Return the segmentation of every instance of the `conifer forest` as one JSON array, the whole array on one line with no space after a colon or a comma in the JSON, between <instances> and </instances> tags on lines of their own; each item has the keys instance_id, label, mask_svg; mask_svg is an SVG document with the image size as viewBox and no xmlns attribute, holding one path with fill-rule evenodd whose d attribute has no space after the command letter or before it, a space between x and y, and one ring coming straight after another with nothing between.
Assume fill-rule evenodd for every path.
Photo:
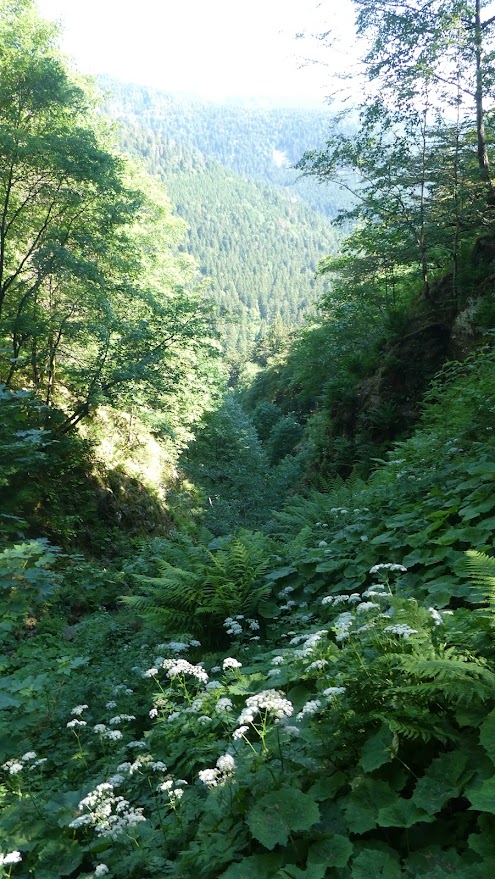
<instances>
[{"instance_id":1,"label":"conifer forest","mask_svg":"<svg viewBox=\"0 0 495 879\"><path fill-rule=\"evenodd\" d=\"M493 879L495 866L495 18L485 0L353 0L357 32L363 40L361 100L319 110L242 101L221 103L78 73L61 49L59 27L42 17L34 0L0 0L0 878L39 879Z\"/></svg>"}]
</instances>

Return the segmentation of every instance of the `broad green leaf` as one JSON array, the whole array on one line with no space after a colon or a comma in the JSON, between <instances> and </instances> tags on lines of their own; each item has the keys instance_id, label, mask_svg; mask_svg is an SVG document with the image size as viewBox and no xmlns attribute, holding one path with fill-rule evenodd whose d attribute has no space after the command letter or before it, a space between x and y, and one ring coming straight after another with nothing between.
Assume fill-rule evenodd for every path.
<instances>
[{"instance_id":1,"label":"broad green leaf","mask_svg":"<svg viewBox=\"0 0 495 879\"><path fill-rule=\"evenodd\" d=\"M367 740L362 748L360 764L366 772L371 772L393 759L393 746L394 738L392 733L384 724L380 729Z\"/></svg>"},{"instance_id":2,"label":"broad green leaf","mask_svg":"<svg viewBox=\"0 0 495 879\"><path fill-rule=\"evenodd\" d=\"M59 840L51 840L41 851L39 855L39 866L36 871L37 879L55 879L66 876L74 871L81 863L83 856L83 850L75 840L69 839Z\"/></svg>"},{"instance_id":3,"label":"broad green leaf","mask_svg":"<svg viewBox=\"0 0 495 879\"><path fill-rule=\"evenodd\" d=\"M406 859L406 876L423 877L430 879L491 879L493 872L485 869L485 865L473 861L472 856L461 855L454 849L445 849L440 846L431 846L426 849L414 852Z\"/></svg>"},{"instance_id":4,"label":"broad green leaf","mask_svg":"<svg viewBox=\"0 0 495 879\"><path fill-rule=\"evenodd\" d=\"M278 844L286 845L290 832L307 830L319 821L320 816L318 807L315 801L308 795L295 788L286 787L265 795L248 811L247 822L253 836L257 839L268 849L272 849Z\"/></svg>"},{"instance_id":5,"label":"broad green leaf","mask_svg":"<svg viewBox=\"0 0 495 879\"><path fill-rule=\"evenodd\" d=\"M431 822L433 818L417 807L411 800L399 798L396 802L379 810L377 822L379 826L386 827L401 827L408 828L419 822Z\"/></svg>"},{"instance_id":6,"label":"broad green leaf","mask_svg":"<svg viewBox=\"0 0 495 879\"><path fill-rule=\"evenodd\" d=\"M267 855L255 855L244 859L238 863L231 865L218 879L253 879L254 876L257 879L268 879L274 875L274 871L279 867L283 856L275 854Z\"/></svg>"},{"instance_id":7,"label":"broad green leaf","mask_svg":"<svg viewBox=\"0 0 495 879\"><path fill-rule=\"evenodd\" d=\"M385 782L371 778L359 777L353 784L352 792L344 799L345 805L345 813L348 829L354 833L363 833L376 827L379 809L397 802L397 795Z\"/></svg>"},{"instance_id":8,"label":"broad green leaf","mask_svg":"<svg viewBox=\"0 0 495 879\"><path fill-rule=\"evenodd\" d=\"M337 867L341 868L346 866L353 850L353 846L348 838L340 834L334 834L330 839L326 839L312 844L309 850L307 860L308 864L323 864L327 867Z\"/></svg>"},{"instance_id":9,"label":"broad green leaf","mask_svg":"<svg viewBox=\"0 0 495 879\"><path fill-rule=\"evenodd\" d=\"M478 834L471 834L468 838L468 843L470 848L482 857L484 862L492 861L495 866L495 837L493 832L485 832Z\"/></svg>"},{"instance_id":10,"label":"broad green leaf","mask_svg":"<svg viewBox=\"0 0 495 879\"><path fill-rule=\"evenodd\" d=\"M470 790L468 796L471 802L471 808L483 812L487 812L491 814L495 814L495 776L484 781L478 790Z\"/></svg>"},{"instance_id":11,"label":"broad green leaf","mask_svg":"<svg viewBox=\"0 0 495 879\"><path fill-rule=\"evenodd\" d=\"M345 776L342 772L338 771L331 775L322 777L310 788L308 792L316 802L321 802L333 798L335 794L346 782Z\"/></svg>"},{"instance_id":12,"label":"broad green leaf","mask_svg":"<svg viewBox=\"0 0 495 879\"><path fill-rule=\"evenodd\" d=\"M310 865L305 869L301 869L294 865L287 865L276 873L276 879L324 879L326 869L324 865Z\"/></svg>"},{"instance_id":13,"label":"broad green leaf","mask_svg":"<svg viewBox=\"0 0 495 879\"><path fill-rule=\"evenodd\" d=\"M392 852L378 851L374 849L362 849L357 857L353 859L352 868L352 879L400 879L401 875L401 870L398 861L398 856Z\"/></svg>"},{"instance_id":14,"label":"broad green leaf","mask_svg":"<svg viewBox=\"0 0 495 879\"><path fill-rule=\"evenodd\" d=\"M266 575L266 579L272 581L276 581L284 578L294 573L297 573L297 569L292 566L287 566L274 570Z\"/></svg>"},{"instance_id":15,"label":"broad green leaf","mask_svg":"<svg viewBox=\"0 0 495 879\"><path fill-rule=\"evenodd\" d=\"M433 760L425 775L417 783L411 801L431 815L439 811L451 799L458 796L460 791L460 785L459 781L465 769L467 759L460 751L454 751Z\"/></svg>"}]
</instances>

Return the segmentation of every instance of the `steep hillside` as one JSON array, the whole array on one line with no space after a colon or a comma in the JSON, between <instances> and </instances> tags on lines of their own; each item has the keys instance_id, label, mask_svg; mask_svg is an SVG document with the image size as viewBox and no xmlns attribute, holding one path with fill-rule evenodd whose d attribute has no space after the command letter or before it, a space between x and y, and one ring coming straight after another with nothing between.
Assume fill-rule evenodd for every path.
<instances>
[{"instance_id":1,"label":"steep hillside","mask_svg":"<svg viewBox=\"0 0 495 879\"><path fill-rule=\"evenodd\" d=\"M322 285L314 280L318 263L328 252L336 252L338 237L327 218L315 213L290 190L242 177L194 149L176 144L156 131L127 127L122 131L121 144L125 150L143 157L147 167L164 185L179 215L185 219L189 228L188 252L195 256L204 275L211 280L214 297L226 313L224 335L228 350L248 351L256 338L265 335L274 319L278 317L280 324L292 328L298 325L320 296Z\"/></svg>"},{"instance_id":2,"label":"steep hillside","mask_svg":"<svg viewBox=\"0 0 495 879\"><path fill-rule=\"evenodd\" d=\"M174 95L145 87L103 78L99 81L108 96L105 106L106 112L114 118L145 128L173 143L190 146L242 176L285 188L316 211L333 219L348 198L339 186L332 184L323 188L311 180L303 179L293 167L306 150L324 146L332 116L329 111L288 107L276 107L253 101L230 103L214 103L191 96ZM353 128L354 122L348 121L343 130Z\"/></svg>"}]
</instances>

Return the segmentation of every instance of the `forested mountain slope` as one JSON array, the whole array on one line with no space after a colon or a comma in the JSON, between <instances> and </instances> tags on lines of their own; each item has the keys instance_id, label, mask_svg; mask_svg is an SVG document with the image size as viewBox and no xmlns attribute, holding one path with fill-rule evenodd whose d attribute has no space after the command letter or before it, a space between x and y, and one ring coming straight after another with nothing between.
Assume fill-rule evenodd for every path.
<instances>
[{"instance_id":1,"label":"forested mountain slope","mask_svg":"<svg viewBox=\"0 0 495 879\"><path fill-rule=\"evenodd\" d=\"M347 203L347 197L338 186L319 187L314 181L302 179L300 174L293 168L306 150L324 146L332 116L330 111L292 107L267 106L257 101L218 103L191 96L174 95L156 90L107 78L100 78L101 85L108 95L104 108L113 118L120 119L150 131L164 141L191 147L240 175L286 188L288 192L307 203L313 209L333 219L343 204ZM356 121L350 119L343 124L343 130L354 130Z\"/></svg>"},{"instance_id":2,"label":"forested mountain slope","mask_svg":"<svg viewBox=\"0 0 495 879\"><path fill-rule=\"evenodd\" d=\"M148 129L125 127L120 135L123 149L144 158L147 169L163 183L179 215L186 221L188 229L187 251L198 260L202 272L211 282L212 295L226 313L222 333L229 349L247 352L257 337L264 336L275 318L289 329L298 326L320 296L322 284L315 279L318 263L328 252L337 252L337 234L325 217L315 213L290 190L246 178L225 168L218 162L187 146L175 144L161 133Z\"/></svg>"}]
</instances>

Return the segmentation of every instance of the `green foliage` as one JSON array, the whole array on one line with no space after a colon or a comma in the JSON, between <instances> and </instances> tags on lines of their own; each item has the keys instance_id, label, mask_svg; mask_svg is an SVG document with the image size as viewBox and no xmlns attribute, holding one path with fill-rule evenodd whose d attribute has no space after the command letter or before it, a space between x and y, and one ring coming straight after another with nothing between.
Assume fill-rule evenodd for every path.
<instances>
[{"instance_id":1,"label":"green foliage","mask_svg":"<svg viewBox=\"0 0 495 879\"><path fill-rule=\"evenodd\" d=\"M45 541L20 538L0 552L0 585L3 589L0 699L1 849L4 873L51 879L72 875L84 879L107 872L122 878L211 879L363 879L368 876L485 879L495 870L495 653L493 641L494 520L493 351L487 347L461 364L449 364L430 387L416 432L393 447L369 478L331 479L322 492L294 498L266 524L264 533L247 530L196 541L182 533L147 541L117 573L65 555ZM311 440L330 438L347 470L359 462L368 441L391 442L395 400L368 386L371 402L364 415L358 400L377 352L384 359L382 376L399 375L399 345L407 345L407 325L398 311L387 326L395 341L381 349L383 285L376 299L368 285L361 323L354 325L359 305L349 286L345 302L332 295L333 318L306 334L293 351L270 360L270 369L245 396L264 434L262 439L233 396L206 419L188 461L223 530L215 505L224 504L223 518L232 533L236 521L262 521L284 467L298 463L296 426L316 411ZM0 478L5 498L15 488L6 531L23 530L20 477L24 467L47 466L45 481L55 497L60 489L53 472L58 444L52 444L58 413L27 394L2 390L0 439L8 453ZM411 259L412 231L398 224L396 211L388 239L394 258ZM399 155L382 152L390 164L392 201L397 196L395 174L418 156L402 137ZM418 189L426 179L426 162L408 183L414 231L428 231L418 208ZM201 373L201 356L181 338L176 375ZM115 495L137 487L119 471L111 485ZM147 278L163 278L164 265L144 260ZM274 460L286 455L271 472L262 442L273 443ZM404 305L410 274L396 267ZM4 6L12 13L33 11L29 0ZM50 33L41 39L39 25L32 48L52 47ZM133 338L137 348L151 338L147 327ZM318 366L325 369L325 387L315 377ZM69 490L70 461L61 475ZM390 264L377 274L381 286ZM428 355L432 371L439 351ZM187 425L199 419L200 403ZM418 367L409 357L409 374Z\"/></svg>"},{"instance_id":2,"label":"green foliage","mask_svg":"<svg viewBox=\"0 0 495 879\"><path fill-rule=\"evenodd\" d=\"M296 831L308 830L319 821L319 811L317 805L311 797L296 789L286 787L261 797L248 813L247 822L253 836L261 842L267 849L271 850L277 845L286 845L291 832Z\"/></svg>"},{"instance_id":3,"label":"green foliage","mask_svg":"<svg viewBox=\"0 0 495 879\"><path fill-rule=\"evenodd\" d=\"M237 526L255 526L264 520L274 497L268 459L252 423L232 394L226 396L220 408L205 416L192 443L182 457L181 463L187 473L200 488L205 498L205 524L215 534L226 534Z\"/></svg>"},{"instance_id":4,"label":"green foliage","mask_svg":"<svg viewBox=\"0 0 495 879\"><path fill-rule=\"evenodd\" d=\"M177 558L177 544L162 542L159 549L160 555L152 560L159 575L152 576L135 573L130 569L132 586L138 588L137 594L123 596L124 603L155 628L180 632L189 632L213 642L221 637L221 627L226 618L257 616L271 588L265 577L270 563L267 555L268 541L260 534L246 534L237 538L225 538L218 542L215 549L195 548L191 543L188 569L178 568L174 562ZM185 548L183 544L178 552L181 558Z\"/></svg>"},{"instance_id":5,"label":"green foliage","mask_svg":"<svg viewBox=\"0 0 495 879\"><path fill-rule=\"evenodd\" d=\"M301 441L303 434L303 429L297 419L292 416L287 415L280 418L273 427L267 441L267 449L271 464L275 465L294 450L295 446Z\"/></svg>"},{"instance_id":6,"label":"green foliage","mask_svg":"<svg viewBox=\"0 0 495 879\"><path fill-rule=\"evenodd\" d=\"M27 626L36 624L36 615L41 607L45 613L55 592L60 588L61 576L53 570L60 551L57 547L50 546L46 540L40 539L6 547L0 554L0 590L2 597L2 614L0 620L0 639L3 640L13 634L20 634Z\"/></svg>"},{"instance_id":7,"label":"green foliage","mask_svg":"<svg viewBox=\"0 0 495 879\"><path fill-rule=\"evenodd\" d=\"M155 405L157 393L164 402L168 392L191 372L191 361L199 361L212 351L212 312L200 288L194 263L176 252L183 225L171 216L170 204L160 189L143 172L111 151L101 118L95 118L89 93L70 75L58 52L55 29L38 18L33 3L7 4L2 9L0 38L2 42L0 114L3 134L0 140L0 337L2 341L2 379L8 387L30 386L47 405L57 403L67 416L57 427L59 434L67 433L103 401L126 402L138 391Z\"/></svg>"}]
</instances>

